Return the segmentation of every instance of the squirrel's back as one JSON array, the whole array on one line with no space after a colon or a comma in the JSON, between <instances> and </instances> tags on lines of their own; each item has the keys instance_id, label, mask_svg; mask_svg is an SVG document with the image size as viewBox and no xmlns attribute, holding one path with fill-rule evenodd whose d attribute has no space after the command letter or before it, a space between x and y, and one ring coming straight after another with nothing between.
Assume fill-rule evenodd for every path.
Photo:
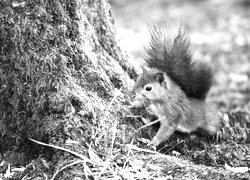
<instances>
[{"instance_id":1,"label":"squirrel's back","mask_svg":"<svg viewBox=\"0 0 250 180\"><path fill-rule=\"evenodd\" d=\"M168 27L161 27L155 26L150 29L151 37L150 46L146 49L147 55L145 58L147 65L151 68L159 69L167 74L185 93L189 97L200 99L205 99L208 92L213 82L213 74L211 68L205 62L199 61L194 61L191 54L189 45L190 45L189 39L186 32L179 27L178 34L174 37L172 37Z\"/></svg>"}]
</instances>

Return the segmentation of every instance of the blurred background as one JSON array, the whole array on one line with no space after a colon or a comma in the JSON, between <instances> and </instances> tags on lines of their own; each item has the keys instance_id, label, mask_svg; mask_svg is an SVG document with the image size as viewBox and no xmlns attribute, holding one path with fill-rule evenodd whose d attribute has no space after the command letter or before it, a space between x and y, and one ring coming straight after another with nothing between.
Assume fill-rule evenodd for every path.
<instances>
[{"instance_id":1,"label":"blurred background","mask_svg":"<svg viewBox=\"0 0 250 180\"><path fill-rule=\"evenodd\" d=\"M148 45L149 39L148 24L156 23L157 24L167 22L171 24L177 25L181 23L186 26L190 36L192 50L194 59L199 59L207 61L212 65L215 73L215 82L208 96L208 101L214 102L219 106L219 110L224 111L241 110L250 111L250 0L160 0L111 0L110 2L121 46L130 54L135 62L143 61L144 47Z\"/></svg>"}]
</instances>

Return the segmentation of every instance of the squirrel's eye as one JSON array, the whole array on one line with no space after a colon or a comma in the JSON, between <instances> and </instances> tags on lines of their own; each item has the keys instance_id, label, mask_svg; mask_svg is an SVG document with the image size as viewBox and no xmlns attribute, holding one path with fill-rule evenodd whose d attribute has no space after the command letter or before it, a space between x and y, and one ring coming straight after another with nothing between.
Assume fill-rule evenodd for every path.
<instances>
[{"instance_id":1,"label":"squirrel's eye","mask_svg":"<svg viewBox=\"0 0 250 180\"><path fill-rule=\"evenodd\" d=\"M152 89L152 87L150 86L148 86L144 89L147 91L151 91Z\"/></svg>"}]
</instances>

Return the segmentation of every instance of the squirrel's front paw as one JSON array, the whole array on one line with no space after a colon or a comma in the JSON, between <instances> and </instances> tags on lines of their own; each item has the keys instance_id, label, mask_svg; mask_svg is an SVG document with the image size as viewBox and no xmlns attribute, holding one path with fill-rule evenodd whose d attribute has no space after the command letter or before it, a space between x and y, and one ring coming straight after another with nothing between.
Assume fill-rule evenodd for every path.
<instances>
[{"instance_id":1,"label":"squirrel's front paw","mask_svg":"<svg viewBox=\"0 0 250 180\"><path fill-rule=\"evenodd\" d=\"M129 108L137 107L138 108L143 106L143 103L141 101L137 100L136 100L132 102L130 102L130 104Z\"/></svg>"},{"instance_id":2,"label":"squirrel's front paw","mask_svg":"<svg viewBox=\"0 0 250 180\"><path fill-rule=\"evenodd\" d=\"M158 138L157 136L154 136L151 143L153 144L153 146L157 147L161 142Z\"/></svg>"}]
</instances>

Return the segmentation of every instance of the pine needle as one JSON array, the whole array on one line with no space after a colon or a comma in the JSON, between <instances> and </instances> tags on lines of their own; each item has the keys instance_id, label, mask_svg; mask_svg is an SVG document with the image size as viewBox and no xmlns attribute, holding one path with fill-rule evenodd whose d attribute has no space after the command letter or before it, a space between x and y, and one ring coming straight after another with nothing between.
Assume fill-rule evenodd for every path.
<instances>
[{"instance_id":1,"label":"pine needle","mask_svg":"<svg viewBox=\"0 0 250 180\"><path fill-rule=\"evenodd\" d=\"M165 118L167 117L165 116L163 116L163 117L151 122L144 125L137 129L136 131L138 131L142 129L152 125L164 119Z\"/></svg>"},{"instance_id":2,"label":"pine needle","mask_svg":"<svg viewBox=\"0 0 250 180\"><path fill-rule=\"evenodd\" d=\"M37 141L33 139L30 138L28 139L38 144L50 147L64 151L65 151L74 155L82 159L83 160L92 164L95 165L96 163L84 156L71 150L61 147L54 145L47 144L39 141Z\"/></svg>"}]
</instances>

